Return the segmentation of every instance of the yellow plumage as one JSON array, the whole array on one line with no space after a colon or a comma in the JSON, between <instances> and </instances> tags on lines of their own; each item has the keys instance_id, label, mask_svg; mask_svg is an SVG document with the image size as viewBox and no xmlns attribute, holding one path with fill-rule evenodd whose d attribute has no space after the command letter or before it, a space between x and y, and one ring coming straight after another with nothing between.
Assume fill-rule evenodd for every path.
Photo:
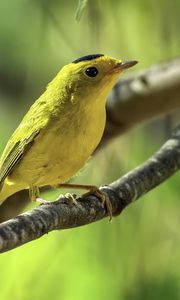
<instances>
[{"instance_id":1,"label":"yellow plumage","mask_svg":"<svg viewBox=\"0 0 180 300\"><path fill-rule=\"evenodd\" d=\"M90 55L77 60L63 67L57 75L48 86L46 90L34 104L33 104L8 142L0 161L0 184L1 188L0 197L0 203L12 194L22 189L30 188L30 194L33 201L38 195L38 187L47 185L54 186L67 181L80 169L81 169L98 144L102 136L105 124L105 104L108 93L112 88L122 70L135 64L135 62L120 63L121 61L107 56L99 55Z\"/></svg>"}]
</instances>

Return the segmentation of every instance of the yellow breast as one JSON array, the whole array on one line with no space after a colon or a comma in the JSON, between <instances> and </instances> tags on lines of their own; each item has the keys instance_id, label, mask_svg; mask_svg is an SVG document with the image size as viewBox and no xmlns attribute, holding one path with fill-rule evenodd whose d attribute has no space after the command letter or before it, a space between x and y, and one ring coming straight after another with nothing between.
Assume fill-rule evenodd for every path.
<instances>
[{"instance_id":1,"label":"yellow breast","mask_svg":"<svg viewBox=\"0 0 180 300\"><path fill-rule=\"evenodd\" d=\"M20 163L13 172L10 179L14 182L20 178L23 179L25 187L33 184L38 186L49 185L53 185L67 181L81 169L92 153L98 144L102 136L105 124L105 108L103 102L100 102L98 107L96 101L94 101L94 106L93 104L89 110L87 106L83 108L78 106L73 108L73 114L71 110L67 110L68 114L64 111L54 119L51 119L47 125L38 136L33 145L26 154Z\"/></svg>"}]
</instances>

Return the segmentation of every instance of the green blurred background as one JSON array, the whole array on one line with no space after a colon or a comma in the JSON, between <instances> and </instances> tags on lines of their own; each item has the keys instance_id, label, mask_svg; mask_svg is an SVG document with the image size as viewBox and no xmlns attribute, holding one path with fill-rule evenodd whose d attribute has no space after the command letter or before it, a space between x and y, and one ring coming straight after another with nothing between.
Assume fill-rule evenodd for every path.
<instances>
[{"instance_id":1,"label":"green blurred background","mask_svg":"<svg viewBox=\"0 0 180 300\"><path fill-rule=\"evenodd\" d=\"M37 300L41 299L70 300L92 299L97 300L115 299L120 300L180 299L180 238L179 231L180 225L179 176L175 176L126 209L119 218L114 218L111 224L106 220L90 225L70 230L53 232L35 241L0 256L1 279L0 284L0 300ZM62 66L80 56L90 53L105 53L115 57L140 60L136 70L145 68L153 64L179 55L180 43L179 33L180 23L180 0L133 0L94 0L84 1L85 7L81 16L78 12L79 23L75 20L78 4L78 0L0 0L0 7L0 151L2 151L9 137L32 102L43 92L45 87ZM140 126L113 141L89 162L86 167L74 181L81 183L101 184L111 182L146 159L155 151L166 138L173 122L173 117L167 117L147 126ZM53 199L56 193L51 193L45 196Z\"/></svg>"}]
</instances>

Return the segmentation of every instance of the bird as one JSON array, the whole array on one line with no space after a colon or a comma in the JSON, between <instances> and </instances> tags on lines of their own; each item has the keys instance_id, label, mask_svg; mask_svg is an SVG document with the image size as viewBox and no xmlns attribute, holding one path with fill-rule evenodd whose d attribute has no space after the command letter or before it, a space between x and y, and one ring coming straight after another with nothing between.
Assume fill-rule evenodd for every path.
<instances>
[{"instance_id":1,"label":"bird","mask_svg":"<svg viewBox=\"0 0 180 300\"><path fill-rule=\"evenodd\" d=\"M47 86L45 91L34 103L27 112L17 128L9 139L0 159L0 204L13 194L23 189L29 189L29 194L30 200L34 201L41 199L39 189L44 186L58 187L71 186L88 190L90 194L97 193L99 189L91 185L74 185L67 183L85 164L91 156L101 139L105 127L106 115L106 100L108 95L123 71L135 65L137 60L124 61L102 54L90 54L81 57L64 66Z\"/></svg>"}]
</instances>

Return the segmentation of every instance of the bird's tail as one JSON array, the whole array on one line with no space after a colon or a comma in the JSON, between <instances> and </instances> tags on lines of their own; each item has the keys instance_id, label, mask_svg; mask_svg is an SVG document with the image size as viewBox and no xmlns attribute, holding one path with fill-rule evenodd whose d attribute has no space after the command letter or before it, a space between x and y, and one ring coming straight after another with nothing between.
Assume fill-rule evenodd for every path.
<instances>
[{"instance_id":1,"label":"bird's tail","mask_svg":"<svg viewBox=\"0 0 180 300\"><path fill-rule=\"evenodd\" d=\"M23 189L24 188L20 185L14 183L10 181L9 182L7 178L0 188L0 205L9 197L15 193Z\"/></svg>"}]
</instances>

